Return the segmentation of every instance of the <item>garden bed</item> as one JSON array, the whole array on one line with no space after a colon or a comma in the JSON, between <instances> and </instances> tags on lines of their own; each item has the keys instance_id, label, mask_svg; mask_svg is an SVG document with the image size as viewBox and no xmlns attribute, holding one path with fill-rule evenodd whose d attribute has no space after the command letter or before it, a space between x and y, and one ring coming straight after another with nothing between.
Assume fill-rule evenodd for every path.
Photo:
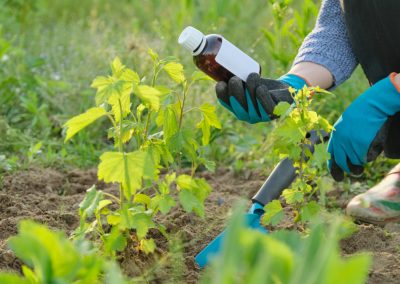
<instances>
[{"instance_id":1,"label":"garden bed","mask_svg":"<svg viewBox=\"0 0 400 284\"><path fill-rule=\"evenodd\" d=\"M175 277L177 282L194 283L198 280L200 273L193 260L196 254L224 228L224 223L235 201L244 198L249 200L263 182L264 177L257 173L236 176L231 171L224 169L212 174L202 174L213 187L213 191L205 203L206 211L206 217L202 219L193 214L188 214L179 208L160 221L165 225L172 238L176 237L183 240L172 249L176 252L171 253L166 238L158 232L154 231L150 232L158 245L158 249L154 255L147 255L137 252L133 239L126 252L118 256L125 273L132 277L136 277L152 283L160 283ZM84 197L85 190L94 184L99 188L111 191L117 190L113 187L97 182L97 175L95 170L74 170L66 172L62 172L50 169L31 169L24 171L20 171L4 177L2 188L0 192L0 267L1 271L10 270L20 270L21 264L7 248L6 241L8 237L16 234L18 221L28 218L46 224L52 228L62 230L69 234L77 227L79 222L78 213L79 204ZM373 266L370 271L369 278L369 283L397 283L400 278L400 224L389 224L383 227L373 225L359 224L359 231L349 238L341 242L341 246L343 255L350 255L362 251L371 251L374 256Z\"/></svg>"}]
</instances>

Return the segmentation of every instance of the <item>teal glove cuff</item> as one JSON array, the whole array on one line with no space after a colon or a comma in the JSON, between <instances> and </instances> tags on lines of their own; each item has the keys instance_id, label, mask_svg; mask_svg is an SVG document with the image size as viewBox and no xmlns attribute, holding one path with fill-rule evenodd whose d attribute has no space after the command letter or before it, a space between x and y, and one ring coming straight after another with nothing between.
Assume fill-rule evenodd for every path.
<instances>
[{"instance_id":1,"label":"teal glove cuff","mask_svg":"<svg viewBox=\"0 0 400 284\"><path fill-rule=\"evenodd\" d=\"M305 86L310 86L310 84L303 78L299 76L292 74L286 74L282 76L278 79L278 80L285 83L290 86L297 90L301 89Z\"/></svg>"}]
</instances>

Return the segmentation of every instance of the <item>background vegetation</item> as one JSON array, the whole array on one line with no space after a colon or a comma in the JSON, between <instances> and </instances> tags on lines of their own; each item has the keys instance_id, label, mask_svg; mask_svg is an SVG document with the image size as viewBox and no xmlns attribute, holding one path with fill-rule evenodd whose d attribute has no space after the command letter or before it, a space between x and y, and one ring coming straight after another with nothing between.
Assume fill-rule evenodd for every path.
<instances>
[{"instance_id":1,"label":"background vegetation","mask_svg":"<svg viewBox=\"0 0 400 284\"><path fill-rule=\"evenodd\" d=\"M95 91L89 87L92 80L96 75L106 73L113 58L118 55L124 63L140 73L149 73L152 67L151 61L146 54L148 47L152 48L162 56L174 55L183 63L188 74L195 69L190 55L177 44L177 38L185 25L192 25L207 33L220 33L243 49L261 63L264 77L278 77L287 71L304 37L312 29L318 10L319 1L280 0L276 1L201 1L136 1L123 0L116 3L104 0L80 1L76 0L64 1L39 0L35 1L0 0L0 110L0 171L24 167L33 162L45 166L64 167L68 166L91 167L97 162L98 152L107 142L98 134L101 125L81 134L70 144L64 145L61 126L68 118L81 112L92 105ZM220 107L218 111L223 127L218 143L212 143L208 153L220 164L230 166L237 170L270 165L274 162L268 155L268 146L264 144L272 125L260 124L244 128L244 123L237 121ZM332 123L345 107L367 84L359 69L351 80L335 91L337 97L328 97L319 102L319 109ZM188 100L189 105L197 106L206 102L215 104L215 97L212 82L206 82L193 89Z\"/></svg>"}]
</instances>

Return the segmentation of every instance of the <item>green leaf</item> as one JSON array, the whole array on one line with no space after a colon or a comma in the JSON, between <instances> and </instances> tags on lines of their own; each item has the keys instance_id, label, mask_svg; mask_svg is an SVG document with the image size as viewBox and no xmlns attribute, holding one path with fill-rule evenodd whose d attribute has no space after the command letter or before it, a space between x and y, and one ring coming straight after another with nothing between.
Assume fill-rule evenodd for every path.
<instances>
[{"instance_id":1,"label":"green leaf","mask_svg":"<svg viewBox=\"0 0 400 284\"><path fill-rule=\"evenodd\" d=\"M216 107L206 103L201 106L200 107L201 113L202 111L203 119L197 124L197 128L201 128L203 136L202 137L202 144L204 145L208 145L209 143L211 131L211 127L216 127L214 128L220 129L221 128L221 124L215 112Z\"/></svg>"},{"instance_id":2,"label":"green leaf","mask_svg":"<svg viewBox=\"0 0 400 284\"><path fill-rule=\"evenodd\" d=\"M120 224L121 223L121 219L122 219L120 215L107 215L107 222L109 225L116 226Z\"/></svg>"},{"instance_id":3,"label":"green leaf","mask_svg":"<svg viewBox=\"0 0 400 284\"><path fill-rule=\"evenodd\" d=\"M163 117L163 134L165 139L169 139L170 138L177 133L179 129L177 117L173 107L169 106L165 109Z\"/></svg>"},{"instance_id":4,"label":"green leaf","mask_svg":"<svg viewBox=\"0 0 400 284\"><path fill-rule=\"evenodd\" d=\"M273 113L278 116L281 116L287 113L291 106L288 102L279 102L279 103L274 109Z\"/></svg>"},{"instance_id":5,"label":"green leaf","mask_svg":"<svg viewBox=\"0 0 400 284\"><path fill-rule=\"evenodd\" d=\"M155 251L156 245L154 241L154 239L142 239L140 242L139 249L147 254L152 253Z\"/></svg>"},{"instance_id":6,"label":"green leaf","mask_svg":"<svg viewBox=\"0 0 400 284\"><path fill-rule=\"evenodd\" d=\"M165 65L164 66L163 68L171 78L172 79L177 83L179 84L184 82L186 79L183 72L183 65L179 63L175 62L170 62Z\"/></svg>"},{"instance_id":7,"label":"green leaf","mask_svg":"<svg viewBox=\"0 0 400 284\"><path fill-rule=\"evenodd\" d=\"M66 122L63 126L67 129L66 131L66 135L65 142L72 138L74 135L90 124L94 122L94 121L107 114L107 112L101 107L94 107L96 108L91 108L84 113L74 117Z\"/></svg>"},{"instance_id":8,"label":"green leaf","mask_svg":"<svg viewBox=\"0 0 400 284\"><path fill-rule=\"evenodd\" d=\"M4 272L0 272L0 283L5 284L35 284L39 282L31 282L31 281L27 279L23 279L22 277L15 273Z\"/></svg>"},{"instance_id":9,"label":"green leaf","mask_svg":"<svg viewBox=\"0 0 400 284\"><path fill-rule=\"evenodd\" d=\"M161 92L155 88L145 85L138 85L135 90L135 94L147 105L152 109L156 111L160 108L160 100Z\"/></svg>"},{"instance_id":10,"label":"green leaf","mask_svg":"<svg viewBox=\"0 0 400 284\"><path fill-rule=\"evenodd\" d=\"M180 191L179 196L180 201L184 209L188 212L194 211L196 213L200 216L204 216L204 208L203 204L205 200L211 191L211 187L206 181L205 179L195 179L188 175L181 175L176 178L176 183Z\"/></svg>"},{"instance_id":11,"label":"green leaf","mask_svg":"<svg viewBox=\"0 0 400 284\"><path fill-rule=\"evenodd\" d=\"M279 200L273 200L264 207L265 212L262 218L262 220L263 224L268 225L270 224L274 226L276 225L283 219L284 215L283 209L281 204Z\"/></svg>"},{"instance_id":12,"label":"green leaf","mask_svg":"<svg viewBox=\"0 0 400 284\"><path fill-rule=\"evenodd\" d=\"M174 199L170 196L168 195L164 195L159 202L159 207L160 211L164 214L167 214L170 210L170 209L176 205L176 203Z\"/></svg>"},{"instance_id":13,"label":"green leaf","mask_svg":"<svg viewBox=\"0 0 400 284\"><path fill-rule=\"evenodd\" d=\"M302 202L304 199L304 195L301 191L297 190L290 189L286 189L282 192L282 196L286 199L284 200L289 204L293 204L297 202Z\"/></svg>"},{"instance_id":14,"label":"green leaf","mask_svg":"<svg viewBox=\"0 0 400 284\"><path fill-rule=\"evenodd\" d=\"M200 71L194 71L192 74L191 78L192 82L200 81L204 80L205 81L213 81L213 79L204 73Z\"/></svg>"},{"instance_id":15,"label":"green leaf","mask_svg":"<svg viewBox=\"0 0 400 284\"><path fill-rule=\"evenodd\" d=\"M150 215L149 215L145 213L140 212L132 214L131 221L131 228L136 229L136 233L139 240L143 239L146 236L149 229L154 228L156 227Z\"/></svg>"},{"instance_id":16,"label":"green leaf","mask_svg":"<svg viewBox=\"0 0 400 284\"><path fill-rule=\"evenodd\" d=\"M171 153L178 153L182 152L189 158L193 161L197 160L197 155L196 151L198 147L197 141L193 138L194 133L190 130L183 130L179 131L175 134L169 139L167 140L167 144L169 148Z\"/></svg>"},{"instance_id":17,"label":"green leaf","mask_svg":"<svg viewBox=\"0 0 400 284\"><path fill-rule=\"evenodd\" d=\"M318 213L320 212L320 206L314 201L310 201L310 202L302 206L301 210L300 211L301 220L304 222L309 221Z\"/></svg>"},{"instance_id":18,"label":"green leaf","mask_svg":"<svg viewBox=\"0 0 400 284\"><path fill-rule=\"evenodd\" d=\"M149 56L150 56L153 61L154 62L158 62L159 55L158 57L158 55L153 49L149 48L148 51Z\"/></svg>"},{"instance_id":19,"label":"green leaf","mask_svg":"<svg viewBox=\"0 0 400 284\"><path fill-rule=\"evenodd\" d=\"M120 79L126 82L131 83L137 85L140 83L140 78L138 74L134 71L130 69L126 68L122 73Z\"/></svg>"},{"instance_id":20,"label":"green leaf","mask_svg":"<svg viewBox=\"0 0 400 284\"><path fill-rule=\"evenodd\" d=\"M92 84L91 87L97 88L96 98L96 105L98 106L108 101L109 98L114 95L119 96L127 93L131 93L133 88L133 84L129 82L126 82L117 78L111 77L106 77L100 76L95 79Z\"/></svg>"},{"instance_id":21,"label":"green leaf","mask_svg":"<svg viewBox=\"0 0 400 284\"><path fill-rule=\"evenodd\" d=\"M112 63L111 62L111 67L113 76L118 77L122 74L122 72L125 68L125 67L121 62L119 58L120 57L115 57Z\"/></svg>"},{"instance_id":22,"label":"green leaf","mask_svg":"<svg viewBox=\"0 0 400 284\"><path fill-rule=\"evenodd\" d=\"M130 92L126 92L123 94L114 94L109 97L108 102L112 107L112 112L114 116L116 124L120 122L119 121L127 116L130 112L131 105L130 98Z\"/></svg>"},{"instance_id":23,"label":"green leaf","mask_svg":"<svg viewBox=\"0 0 400 284\"><path fill-rule=\"evenodd\" d=\"M105 236L104 248L106 252L111 253L117 251L123 251L125 248L127 244L127 240L125 234L123 233L115 226L116 227L112 227L111 232Z\"/></svg>"},{"instance_id":24,"label":"green leaf","mask_svg":"<svg viewBox=\"0 0 400 284\"><path fill-rule=\"evenodd\" d=\"M221 129L221 124L216 114L216 107L207 103L206 103L202 105L201 105L199 109L200 109L205 119L207 119L210 125L218 129Z\"/></svg>"},{"instance_id":25,"label":"green leaf","mask_svg":"<svg viewBox=\"0 0 400 284\"><path fill-rule=\"evenodd\" d=\"M330 159L330 155L328 151L327 150L326 144L322 143L319 143L321 144L314 145L314 152L310 159L308 163L312 163L311 164L319 169L324 169L326 165L326 162Z\"/></svg>"},{"instance_id":26,"label":"green leaf","mask_svg":"<svg viewBox=\"0 0 400 284\"><path fill-rule=\"evenodd\" d=\"M95 185L94 185L86 191L86 195L84 199L79 205L79 211L81 216L91 217L94 213L98 207L103 197L103 193L101 191L97 191Z\"/></svg>"},{"instance_id":27,"label":"green leaf","mask_svg":"<svg viewBox=\"0 0 400 284\"><path fill-rule=\"evenodd\" d=\"M145 194L141 194L140 192L140 194L136 194L134 197L134 202L136 203L140 203L145 205L148 206L150 205L151 200L149 196Z\"/></svg>"},{"instance_id":28,"label":"green leaf","mask_svg":"<svg viewBox=\"0 0 400 284\"><path fill-rule=\"evenodd\" d=\"M129 200L137 189L141 188L142 183L142 179L148 179L153 180L157 173L152 157L149 153L140 150L128 153L110 152L103 153L100 158L101 161L98 167L98 176L100 180L104 180L106 182L114 182L121 183L123 187L125 196Z\"/></svg>"},{"instance_id":29,"label":"green leaf","mask_svg":"<svg viewBox=\"0 0 400 284\"><path fill-rule=\"evenodd\" d=\"M204 206L192 192L184 189L179 192L179 196L180 202L182 205L185 211L189 213L193 211L197 214L202 217L204 216Z\"/></svg>"}]
</instances>

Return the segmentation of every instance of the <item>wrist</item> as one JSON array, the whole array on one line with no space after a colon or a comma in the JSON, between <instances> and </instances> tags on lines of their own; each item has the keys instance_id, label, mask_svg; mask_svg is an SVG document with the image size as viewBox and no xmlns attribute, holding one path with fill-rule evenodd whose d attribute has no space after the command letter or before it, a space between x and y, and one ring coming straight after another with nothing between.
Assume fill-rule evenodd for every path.
<instances>
[{"instance_id":1,"label":"wrist","mask_svg":"<svg viewBox=\"0 0 400 284\"><path fill-rule=\"evenodd\" d=\"M391 82L399 93L400 93L400 73L396 73L395 72L391 73L389 77Z\"/></svg>"},{"instance_id":2,"label":"wrist","mask_svg":"<svg viewBox=\"0 0 400 284\"><path fill-rule=\"evenodd\" d=\"M292 87L297 90L301 89L305 86L311 86L308 81L304 78L298 75L294 74L290 74L288 73L278 78L278 80Z\"/></svg>"}]
</instances>

